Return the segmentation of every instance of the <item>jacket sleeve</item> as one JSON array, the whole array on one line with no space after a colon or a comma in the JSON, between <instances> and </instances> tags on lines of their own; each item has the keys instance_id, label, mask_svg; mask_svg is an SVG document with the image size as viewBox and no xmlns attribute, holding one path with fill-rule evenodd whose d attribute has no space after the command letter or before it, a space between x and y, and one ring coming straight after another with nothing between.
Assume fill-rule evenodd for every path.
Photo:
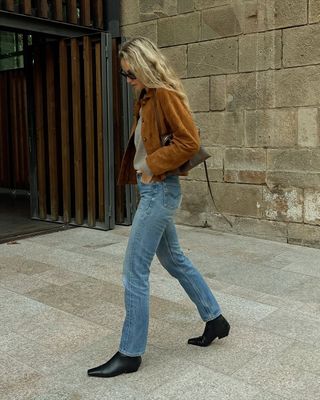
<instances>
[{"instance_id":1,"label":"jacket sleeve","mask_svg":"<svg viewBox=\"0 0 320 400\"><path fill-rule=\"evenodd\" d=\"M157 89L156 94L159 108L161 108L162 117L165 119L166 124L169 128L169 133L173 133L173 139L170 145L161 147L146 157L146 161L150 169L154 175L160 175L166 172L174 170L183 164L188 160L192 158L193 155L197 153L200 147L200 140L199 135L191 114L179 97L175 93L165 89Z\"/></svg>"}]
</instances>

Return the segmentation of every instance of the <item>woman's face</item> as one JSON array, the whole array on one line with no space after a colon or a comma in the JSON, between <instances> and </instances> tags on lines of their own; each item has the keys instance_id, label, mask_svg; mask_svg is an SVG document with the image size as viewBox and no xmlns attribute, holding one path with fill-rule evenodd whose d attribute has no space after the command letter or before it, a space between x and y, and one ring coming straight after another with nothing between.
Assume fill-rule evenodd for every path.
<instances>
[{"instance_id":1,"label":"woman's face","mask_svg":"<svg viewBox=\"0 0 320 400\"><path fill-rule=\"evenodd\" d=\"M130 75L126 77L127 81L127 83L131 85L132 87L138 91L140 91L145 88L145 87L141 81L137 78L133 79L134 75L131 71L128 62L122 59L121 62L121 67L124 72Z\"/></svg>"}]
</instances>

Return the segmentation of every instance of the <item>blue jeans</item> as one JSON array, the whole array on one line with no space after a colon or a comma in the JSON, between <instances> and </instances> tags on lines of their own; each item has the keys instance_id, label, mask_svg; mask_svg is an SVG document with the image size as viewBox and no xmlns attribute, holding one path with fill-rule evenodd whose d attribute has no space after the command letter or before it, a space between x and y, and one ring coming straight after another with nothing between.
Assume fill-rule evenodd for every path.
<instances>
[{"instance_id":1,"label":"blue jeans","mask_svg":"<svg viewBox=\"0 0 320 400\"><path fill-rule=\"evenodd\" d=\"M138 187L140 194L140 201L133 222L124 261L123 280L125 291L125 303L126 313L119 350L123 354L130 356L138 356L145 352L147 341L149 317L149 280L150 266L154 256L156 254L163 267L174 277L178 279L180 283L190 298L195 304L203 321L208 321L218 317L221 313L218 303L201 275L182 251L179 244L173 219L175 213L181 202L181 190L178 176L169 176L164 181L147 184L143 184L138 174Z\"/></svg>"}]
</instances>

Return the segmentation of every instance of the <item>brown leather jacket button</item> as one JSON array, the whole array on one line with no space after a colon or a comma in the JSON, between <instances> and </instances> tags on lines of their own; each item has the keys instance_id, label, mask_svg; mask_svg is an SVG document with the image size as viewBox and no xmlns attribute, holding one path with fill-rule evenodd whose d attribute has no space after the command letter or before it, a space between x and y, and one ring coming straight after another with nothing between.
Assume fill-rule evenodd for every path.
<instances>
[{"instance_id":1,"label":"brown leather jacket button","mask_svg":"<svg viewBox=\"0 0 320 400\"><path fill-rule=\"evenodd\" d=\"M147 138L145 137L143 137L143 141L147 141Z\"/></svg>"}]
</instances>

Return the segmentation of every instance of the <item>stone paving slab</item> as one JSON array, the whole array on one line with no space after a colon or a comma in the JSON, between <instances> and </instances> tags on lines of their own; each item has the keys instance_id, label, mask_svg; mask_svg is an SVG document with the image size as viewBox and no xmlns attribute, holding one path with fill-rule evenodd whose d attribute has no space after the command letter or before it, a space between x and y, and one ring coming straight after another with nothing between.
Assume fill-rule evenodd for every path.
<instances>
[{"instance_id":1,"label":"stone paving slab","mask_svg":"<svg viewBox=\"0 0 320 400\"><path fill-rule=\"evenodd\" d=\"M203 324L193 303L188 299L180 285L154 259L150 279L151 289L149 338L147 351L138 372L109 379L87 378L87 369L104 362L117 351L124 314L122 279L122 264L130 227L117 226L115 230L106 232L80 228L28 238L11 245L0 244L0 400L125 400L204 399L213 398L221 400L314 400L320 392L320 250L211 231L207 229L177 226L182 247L198 268L215 294L232 326L230 336L214 343L206 349L187 345L188 338L202 333Z\"/></svg>"}]
</instances>

